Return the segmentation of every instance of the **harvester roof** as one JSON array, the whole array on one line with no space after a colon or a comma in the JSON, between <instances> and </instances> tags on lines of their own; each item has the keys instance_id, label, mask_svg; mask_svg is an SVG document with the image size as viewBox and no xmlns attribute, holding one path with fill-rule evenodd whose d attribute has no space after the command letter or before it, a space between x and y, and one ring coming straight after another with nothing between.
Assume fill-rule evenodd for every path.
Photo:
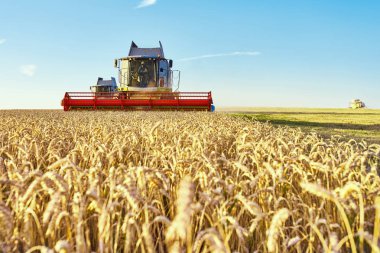
<instances>
[{"instance_id":1,"label":"harvester roof","mask_svg":"<svg viewBox=\"0 0 380 253\"><path fill-rule=\"evenodd\" d=\"M112 76L110 80L105 80L101 77L98 77L97 84L95 85L100 86L111 86L115 87L117 86L116 81L117 80L113 77Z\"/></svg>"},{"instance_id":2,"label":"harvester roof","mask_svg":"<svg viewBox=\"0 0 380 253\"><path fill-rule=\"evenodd\" d=\"M125 57L121 59L136 58L164 58L164 54L163 49L161 42L159 42L160 46L161 47L153 48L142 48L138 47L136 43L132 41L128 57Z\"/></svg>"}]
</instances>

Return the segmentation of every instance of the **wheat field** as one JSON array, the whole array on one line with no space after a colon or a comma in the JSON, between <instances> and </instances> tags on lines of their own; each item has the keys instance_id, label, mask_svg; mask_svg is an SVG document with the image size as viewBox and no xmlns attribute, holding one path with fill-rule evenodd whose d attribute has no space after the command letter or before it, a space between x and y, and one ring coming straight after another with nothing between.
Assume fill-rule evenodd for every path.
<instances>
[{"instance_id":1,"label":"wheat field","mask_svg":"<svg viewBox=\"0 0 380 253\"><path fill-rule=\"evenodd\" d=\"M0 251L7 252L266 252L380 252L379 240L380 226L380 145L352 140L343 142L338 135L325 140L314 133L304 133L299 130L241 118L234 118L223 113L175 112L82 112L40 111L0 111Z\"/></svg>"}]
</instances>

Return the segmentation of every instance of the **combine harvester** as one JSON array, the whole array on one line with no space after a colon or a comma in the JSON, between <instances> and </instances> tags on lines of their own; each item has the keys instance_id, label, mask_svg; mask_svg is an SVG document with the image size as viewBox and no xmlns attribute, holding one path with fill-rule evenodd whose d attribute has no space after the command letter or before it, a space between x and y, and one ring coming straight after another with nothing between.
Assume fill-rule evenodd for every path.
<instances>
[{"instance_id":1,"label":"combine harvester","mask_svg":"<svg viewBox=\"0 0 380 253\"><path fill-rule=\"evenodd\" d=\"M61 104L65 111L74 110L181 110L193 110L214 111L214 107L211 92L179 92L180 71L176 70L172 70L173 61L165 58L161 41L159 48L140 48L133 42L132 42L128 57L115 59L114 66L118 68L119 76L119 85L117 85L114 77L109 80L104 80L99 77L96 85L90 87L91 92L66 92ZM177 87L173 92L173 77L175 73L178 79Z\"/></svg>"},{"instance_id":2,"label":"combine harvester","mask_svg":"<svg viewBox=\"0 0 380 253\"><path fill-rule=\"evenodd\" d=\"M366 108L366 106L364 102L359 99L355 99L351 101L350 104L350 108L355 109Z\"/></svg>"}]
</instances>

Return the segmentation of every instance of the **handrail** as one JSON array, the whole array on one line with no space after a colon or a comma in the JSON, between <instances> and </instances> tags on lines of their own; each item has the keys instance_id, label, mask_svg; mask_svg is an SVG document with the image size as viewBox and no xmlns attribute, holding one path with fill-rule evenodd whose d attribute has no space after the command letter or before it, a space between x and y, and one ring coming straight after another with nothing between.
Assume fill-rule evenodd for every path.
<instances>
[{"instance_id":1,"label":"handrail","mask_svg":"<svg viewBox=\"0 0 380 253\"><path fill-rule=\"evenodd\" d=\"M178 76L177 87L175 90L176 93L179 89L180 85L180 77L181 71L179 70L170 70L171 74L170 73L171 79L171 84L173 88L174 76L173 72L174 74L174 72L178 72Z\"/></svg>"}]
</instances>

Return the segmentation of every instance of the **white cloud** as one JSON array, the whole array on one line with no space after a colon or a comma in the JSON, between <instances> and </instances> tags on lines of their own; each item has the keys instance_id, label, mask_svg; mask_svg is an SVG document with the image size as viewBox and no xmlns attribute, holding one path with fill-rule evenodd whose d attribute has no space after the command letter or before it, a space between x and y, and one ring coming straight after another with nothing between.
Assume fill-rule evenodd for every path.
<instances>
[{"instance_id":1,"label":"white cloud","mask_svg":"<svg viewBox=\"0 0 380 253\"><path fill-rule=\"evenodd\" d=\"M237 56L256 56L261 54L260 52L252 51L249 51L245 52L235 52L229 53L211 54L203 55L199 56L184 58L177 60L178 61L191 61L203 59L210 58L218 57Z\"/></svg>"},{"instance_id":2,"label":"white cloud","mask_svg":"<svg viewBox=\"0 0 380 253\"><path fill-rule=\"evenodd\" d=\"M0 39L0 45L5 43L6 41L6 39Z\"/></svg>"},{"instance_id":3,"label":"white cloud","mask_svg":"<svg viewBox=\"0 0 380 253\"><path fill-rule=\"evenodd\" d=\"M142 8L147 7L153 5L158 1L156 0L142 0L138 6L135 8Z\"/></svg>"},{"instance_id":4,"label":"white cloud","mask_svg":"<svg viewBox=\"0 0 380 253\"><path fill-rule=\"evenodd\" d=\"M37 66L32 64L28 64L30 65L23 65L20 67L20 71L23 75L30 76L30 77L34 76L36 72Z\"/></svg>"}]
</instances>

